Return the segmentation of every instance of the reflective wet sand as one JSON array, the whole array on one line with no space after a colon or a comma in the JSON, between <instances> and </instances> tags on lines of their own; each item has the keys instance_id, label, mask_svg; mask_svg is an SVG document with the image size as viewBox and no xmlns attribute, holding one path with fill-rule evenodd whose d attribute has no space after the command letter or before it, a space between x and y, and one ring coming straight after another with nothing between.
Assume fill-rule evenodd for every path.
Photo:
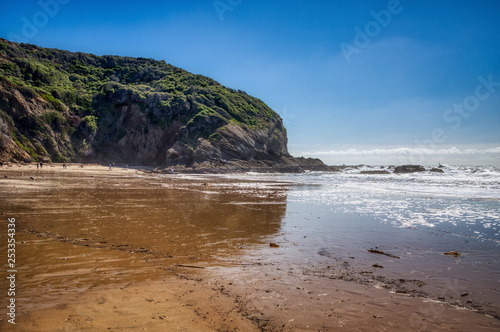
<instances>
[{"instance_id":1,"label":"reflective wet sand","mask_svg":"<svg viewBox=\"0 0 500 332\"><path fill-rule=\"evenodd\" d=\"M375 324L382 330L423 330L427 329L462 330L479 327L485 330L499 329L498 320L469 310L458 310L444 303L437 304L356 282L349 282L327 274L328 266L312 271L296 266L300 253L290 258L294 241L280 243L283 248L269 248L270 241L283 241L287 212L288 184L277 182L255 182L208 176L161 176L123 169L108 171L106 167L67 168L47 168L42 172L25 166L21 168L0 169L7 177L0 180L2 227L5 231L0 233L2 256L6 258L6 218L16 218L17 290L17 331L38 331L120 330L251 331L301 331L333 330L343 327L352 330L363 330ZM13 329L2 312L0 327ZM0 286L1 298L5 298L7 284L4 277ZM339 260L333 268L341 270L344 262ZM312 211L291 211L308 215Z\"/></svg>"},{"instance_id":2,"label":"reflective wet sand","mask_svg":"<svg viewBox=\"0 0 500 332\"><path fill-rule=\"evenodd\" d=\"M286 187L280 184L266 183L234 183L222 180L190 179L174 176L154 176L132 170L96 168L47 169L40 171L23 167L19 169L6 169L8 176L2 180L1 202L3 231L1 252L6 255L7 218L16 218L17 316L17 326L29 325L33 330L53 330L35 321L47 321L46 315L40 313L53 310L60 313L94 303L88 300L88 294L99 294L96 306L110 302L106 295L109 289L126 291L132 286L143 285L137 306L145 301L141 293L156 294L171 288L178 292L198 285L182 286L179 277L183 272L212 265L226 257L232 257L245 250L265 243L265 239L278 231L285 212ZM70 314L61 321L44 322L77 330L85 325L73 324L76 320ZM177 314L173 324L183 328L182 314ZM0 291L3 298L7 291L7 283L3 277ZM90 314L81 321L96 322ZM2 314L2 326L10 327ZM215 320L219 325L227 316ZM207 327L202 324L195 329L203 330ZM207 298L218 296L208 293ZM193 314L192 309L186 306L188 312Z\"/></svg>"},{"instance_id":3,"label":"reflective wet sand","mask_svg":"<svg viewBox=\"0 0 500 332\"><path fill-rule=\"evenodd\" d=\"M94 247L101 247L133 252L144 252L162 258L172 258L172 261L197 260L207 261L213 253L250 245L278 231L286 207L283 191L279 189L252 189L252 195L246 195L247 189L241 190L226 183L211 183L209 188L204 180L188 182L171 178L151 178L147 177L127 178L114 178L109 181L98 178L86 178L76 177L61 179L58 183L61 189L56 188L38 193L31 193L18 197L19 204L12 207L14 214L21 215L20 221L25 230L46 237Z\"/></svg>"}]
</instances>

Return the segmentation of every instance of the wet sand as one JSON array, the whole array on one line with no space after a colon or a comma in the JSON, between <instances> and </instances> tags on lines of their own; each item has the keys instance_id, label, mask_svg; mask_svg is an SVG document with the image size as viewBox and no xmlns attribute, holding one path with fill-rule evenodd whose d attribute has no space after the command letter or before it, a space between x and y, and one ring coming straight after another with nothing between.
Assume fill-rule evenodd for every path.
<instances>
[{"instance_id":1,"label":"wet sand","mask_svg":"<svg viewBox=\"0 0 500 332\"><path fill-rule=\"evenodd\" d=\"M199 176L156 175L132 169L72 165L64 170L59 164L39 170L34 166L0 168L1 248L1 256L6 258L7 218L16 218L17 308L15 326L8 323L4 308L0 320L0 330L25 331L141 331L333 331L339 329L350 331L431 331L495 331L500 329L499 319L487 315L423 297L412 296L411 292L396 293L375 285L327 273L330 268L342 269L342 261L315 271L290 263L285 256L287 243L280 243L280 248L269 248L270 242L280 238L281 227L286 214L286 195L289 184L276 182L251 183L219 177ZM7 283L3 277L0 289L3 309L7 304Z\"/></svg>"}]
</instances>

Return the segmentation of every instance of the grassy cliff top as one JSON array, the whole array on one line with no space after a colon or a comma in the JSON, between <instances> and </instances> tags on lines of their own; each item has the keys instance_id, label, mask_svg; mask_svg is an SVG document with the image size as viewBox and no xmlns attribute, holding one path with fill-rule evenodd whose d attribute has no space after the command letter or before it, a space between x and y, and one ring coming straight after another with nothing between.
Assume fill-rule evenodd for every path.
<instances>
[{"instance_id":1,"label":"grassy cliff top","mask_svg":"<svg viewBox=\"0 0 500 332\"><path fill-rule=\"evenodd\" d=\"M25 93L37 94L54 105L55 110L62 109L62 103L78 116L96 115L95 96L112 93L118 90L127 90L136 100L145 102L145 106L156 107L173 107L186 101L195 105L185 116L192 118L200 112L228 116L235 121L251 126L264 125L267 121L275 119L279 116L259 99L249 96L245 92L228 88L207 77L194 74L161 61L151 59L114 56L99 56L83 53L76 53L55 49L43 48L33 45L13 43L0 38L0 79L8 81L14 84Z\"/></svg>"}]
</instances>

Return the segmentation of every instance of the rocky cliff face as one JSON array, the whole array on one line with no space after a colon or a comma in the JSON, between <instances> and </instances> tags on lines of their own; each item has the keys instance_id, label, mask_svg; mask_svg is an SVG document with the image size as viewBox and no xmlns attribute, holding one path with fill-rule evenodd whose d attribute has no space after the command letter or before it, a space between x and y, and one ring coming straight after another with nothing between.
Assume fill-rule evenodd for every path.
<instances>
[{"instance_id":1,"label":"rocky cliff face","mask_svg":"<svg viewBox=\"0 0 500 332\"><path fill-rule=\"evenodd\" d=\"M120 88L101 94L95 104L100 120L100 130L93 138L94 149L91 157L109 160L125 160L138 164L170 165L199 163L208 160L228 160L277 159L288 155L286 131L279 116L272 114L258 124L253 125L238 121L227 111L222 108L208 109L206 104L215 102L208 100L201 104L190 98L173 107L159 107L158 99L164 97L162 93L155 93L144 100L127 89Z\"/></svg>"},{"instance_id":2,"label":"rocky cliff face","mask_svg":"<svg viewBox=\"0 0 500 332\"><path fill-rule=\"evenodd\" d=\"M39 161L50 162L75 161L110 162L163 166L196 164L211 161L292 161L287 150L287 135L281 118L260 100L238 91L225 87L211 79L200 75L195 75L161 61L149 59L83 54L14 43L0 39L0 161ZM314 164L323 165L320 161L310 161Z\"/></svg>"},{"instance_id":3,"label":"rocky cliff face","mask_svg":"<svg viewBox=\"0 0 500 332\"><path fill-rule=\"evenodd\" d=\"M0 162L11 161L15 162L48 161L59 161L72 159L75 155L69 138L65 130L65 121L60 121L65 117L58 112L53 111L52 106L39 95L32 95L24 89L20 89L14 84L0 77Z\"/></svg>"}]
</instances>

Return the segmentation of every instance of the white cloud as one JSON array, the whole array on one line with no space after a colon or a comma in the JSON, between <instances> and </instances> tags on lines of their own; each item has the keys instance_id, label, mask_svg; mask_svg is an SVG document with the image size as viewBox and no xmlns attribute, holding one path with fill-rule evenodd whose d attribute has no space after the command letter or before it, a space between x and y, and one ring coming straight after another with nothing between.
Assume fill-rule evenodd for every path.
<instances>
[{"instance_id":1,"label":"white cloud","mask_svg":"<svg viewBox=\"0 0 500 332\"><path fill-rule=\"evenodd\" d=\"M495 147L497 148L486 149L485 151L488 153L500 153L500 147Z\"/></svg>"}]
</instances>

